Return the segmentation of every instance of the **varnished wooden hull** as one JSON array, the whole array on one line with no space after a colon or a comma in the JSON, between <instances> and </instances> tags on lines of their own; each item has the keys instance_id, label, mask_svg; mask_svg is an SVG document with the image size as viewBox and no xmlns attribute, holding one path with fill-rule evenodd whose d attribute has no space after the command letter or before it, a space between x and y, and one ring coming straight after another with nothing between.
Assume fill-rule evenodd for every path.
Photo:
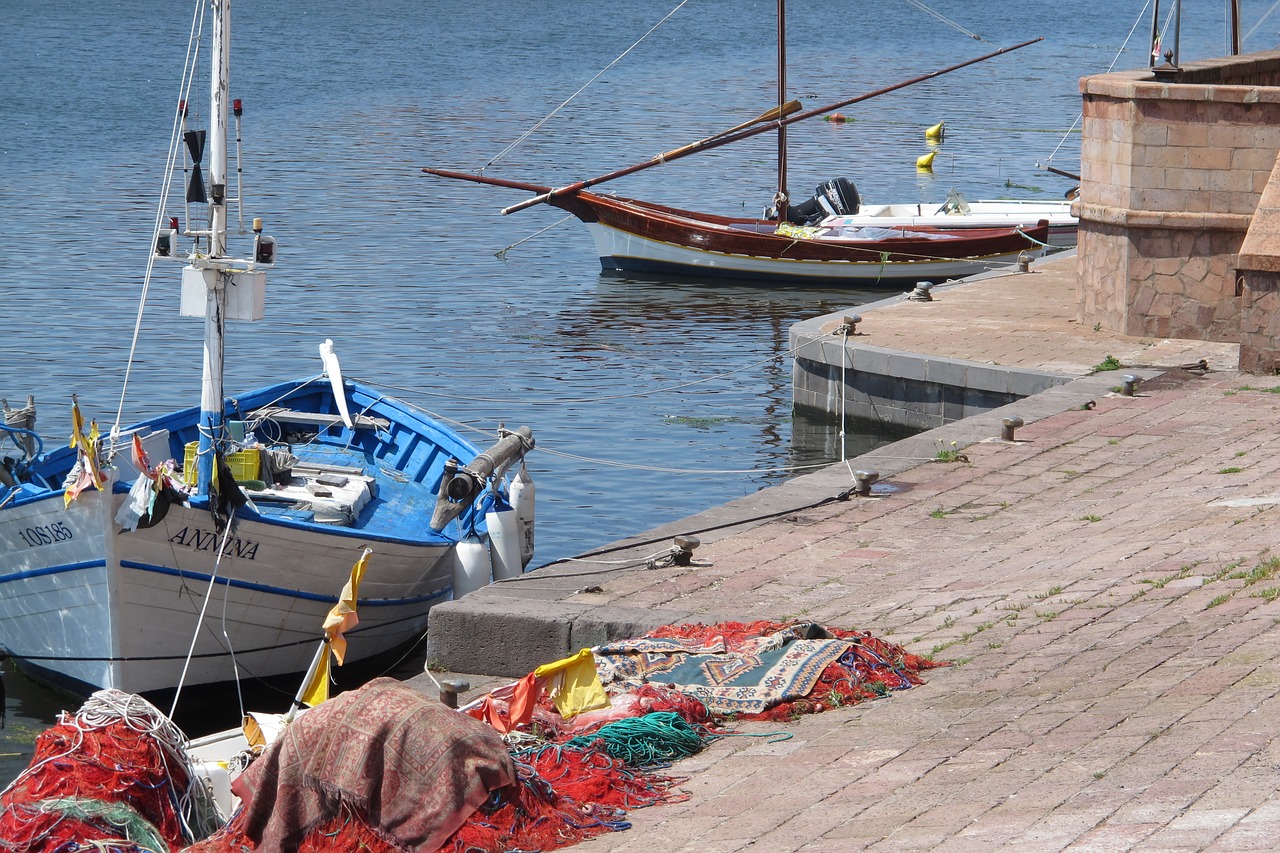
<instances>
[{"instance_id":1,"label":"varnished wooden hull","mask_svg":"<svg viewBox=\"0 0 1280 853\"><path fill-rule=\"evenodd\" d=\"M781 284L839 283L868 287L960 278L1016 263L1020 255L1039 256L1049 239L1047 222L1025 228L943 229L938 228L900 229L897 235L871 240L810 239L775 234L776 223L756 219L723 217L582 191L550 201L585 222L594 239L603 269L771 282Z\"/></svg>"}]
</instances>

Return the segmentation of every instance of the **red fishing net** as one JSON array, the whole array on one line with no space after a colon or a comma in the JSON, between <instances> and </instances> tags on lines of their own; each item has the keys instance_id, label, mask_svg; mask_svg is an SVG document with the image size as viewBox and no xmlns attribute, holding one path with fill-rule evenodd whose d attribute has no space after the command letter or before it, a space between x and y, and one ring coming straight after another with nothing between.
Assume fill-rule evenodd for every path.
<instances>
[{"instance_id":1,"label":"red fishing net","mask_svg":"<svg viewBox=\"0 0 1280 853\"><path fill-rule=\"evenodd\" d=\"M525 753L517 762L518 782L496 790L439 849L445 853L504 853L512 850L547 851L574 844L603 833L629 828L624 816L629 810L658 803L680 801L688 796L673 789L678 780L629 768L624 763L594 749L572 749L549 745ZM380 835L358 809L345 808L337 816L311 830L297 846L298 853L333 853L337 851L366 851L370 853L398 853L399 848ZM243 817L237 814L223 831L207 840L186 849L185 853L248 853L255 850L243 833Z\"/></svg>"},{"instance_id":2,"label":"red fishing net","mask_svg":"<svg viewBox=\"0 0 1280 853\"><path fill-rule=\"evenodd\" d=\"M63 714L58 724L38 736L34 758L25 771L0 796L0 836L5 850L26 853L83 849L94 842L117 841L107 849L122 851L155 849L157 840L175 851L191 840L183 825L182 810L191 774L179 750L184 738L157 710L137 697L102 690L75 717ZM119 704L106 709L103 702Z\"/></svg>"}]
</instances>

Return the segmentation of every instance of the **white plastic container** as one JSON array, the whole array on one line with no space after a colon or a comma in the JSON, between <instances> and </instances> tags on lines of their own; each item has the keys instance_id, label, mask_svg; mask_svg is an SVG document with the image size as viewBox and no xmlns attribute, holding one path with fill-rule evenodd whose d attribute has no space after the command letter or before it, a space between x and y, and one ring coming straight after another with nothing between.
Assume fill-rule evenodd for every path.
<instances>
[{"instance_id":1,"label":"white plastic container","mask_svg":"<svg viewBox=\"0 0 1280 853\"><path fill-rule=\"evenodd\" d=\"M455 600L491 583L493 570L489 547L479 537L471 536L459 542L454 551L455 559L453 571L453 596Z\"/></svg>"}]
</instances>

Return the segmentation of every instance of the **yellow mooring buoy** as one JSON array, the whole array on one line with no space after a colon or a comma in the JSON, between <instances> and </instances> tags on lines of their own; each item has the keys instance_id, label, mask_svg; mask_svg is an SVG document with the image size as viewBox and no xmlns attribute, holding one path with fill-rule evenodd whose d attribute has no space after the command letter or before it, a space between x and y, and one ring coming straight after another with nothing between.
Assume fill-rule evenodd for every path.
<instances>
[{"instance_id":1,"label":"yellow mooring buoy","mask_svg":"<svg viewBox=\"0 0 1280 853\"><path fill-rule=\"evenodd\" d=\"M934 159L937 155L937 151L932 151L917 158L916 163L916 167L919 169L931 170Z\"/></svg>"},{"instance_id":2,"label":"yellow mooring buoy","mask_svg":"<svg viewBox=\"0 0 1280 853\"><path fill-rule=\"evenodd\" d=\"M944 121L941 121L925 130L925 138L932 141L941 142L944 137Z\"/></svg>"}]
</instances>

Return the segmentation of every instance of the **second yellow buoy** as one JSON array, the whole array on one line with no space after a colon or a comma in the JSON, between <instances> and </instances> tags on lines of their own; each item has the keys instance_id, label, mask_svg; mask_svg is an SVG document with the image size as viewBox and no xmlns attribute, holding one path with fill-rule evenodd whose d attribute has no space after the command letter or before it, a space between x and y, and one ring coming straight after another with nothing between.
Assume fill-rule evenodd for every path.
<instances>
[{"instance_id":1,"label":"second yellow buoy","mask_svg":"<svg viewBox=\"0 0 1280 853\"><path fill-rule=\"evenodd\" d=\"M941 121L925 130L925 138L929 140L941 142L944 137L944 121Z\"/></svg>"}]
</instances>

